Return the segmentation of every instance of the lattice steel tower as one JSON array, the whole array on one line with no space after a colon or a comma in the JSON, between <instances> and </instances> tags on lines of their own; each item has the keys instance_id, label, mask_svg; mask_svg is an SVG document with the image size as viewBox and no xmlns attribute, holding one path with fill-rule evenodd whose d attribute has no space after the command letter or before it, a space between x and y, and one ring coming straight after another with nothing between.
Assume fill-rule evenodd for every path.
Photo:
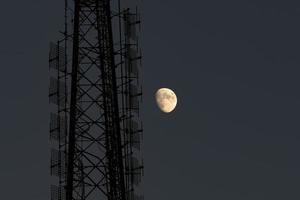
<instances>
[{"instance_id":1,"label":"lattice steel tower","mask_svg":"<svg viewBox=\"0 0 300 200\"><path fill-rule=\"evenodd\" d=\"M139 104L142 93L139 81L139 74L141 55L138 35L140 24L140 15L134 2L115 0L79 0L69 1L65 0L65 26L62 39L55 43L50 44L49 62L50 72L49 100L51 104L50 122L51 164L50 170L55 184L51 184L51 200L143 200L140 183L143 169L140 145L142 134L142 126L139 116Z\"/></svg>"}]
</instances>

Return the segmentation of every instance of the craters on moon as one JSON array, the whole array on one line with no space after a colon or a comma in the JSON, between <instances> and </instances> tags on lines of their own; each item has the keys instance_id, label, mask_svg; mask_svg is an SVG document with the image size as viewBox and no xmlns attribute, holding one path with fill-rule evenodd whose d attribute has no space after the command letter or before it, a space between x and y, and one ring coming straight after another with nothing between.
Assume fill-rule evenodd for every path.
<instances>
[{"instance_id":1,"label":"craters on moon","mask_svg":"<svg viewBox=\"0 0 300 200\"><path fill-rule=\"evenodd\" d=\"M156 102L161 111L168 113L172 112L175 108L177 104L177 99L176 95L171 89L167 88L161 88L155 93Z\"/></svg>"}]
</instances>

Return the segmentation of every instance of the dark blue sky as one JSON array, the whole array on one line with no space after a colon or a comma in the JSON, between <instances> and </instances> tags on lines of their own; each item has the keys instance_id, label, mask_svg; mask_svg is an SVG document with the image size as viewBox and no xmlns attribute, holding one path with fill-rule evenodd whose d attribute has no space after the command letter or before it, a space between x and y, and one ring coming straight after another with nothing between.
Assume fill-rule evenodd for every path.
<instances>
[{"instance_id":1,"label":"dark blue sky","mask_svg":"<svg viewBox=\"0 0 300 200\"><path fill-rule=\"evenodd\" d=\"M143 86L144 92L142 113L144 128L144 161L145 167L144 188L146 200L189 199L220 200L280 200L284 199L295 200L300 199L300 144L300 95L299 91L300 57L300 1L284 0L216 0L204 1L154 0L148 1L142 0L142 11ZM1 70L0 88L1 94L0 185L1 199L27 199L34 200L49 199L49 161L48 126L49 116L48 93L48 41L55 41L63 22L63 4L62 0L42 1L33 0L23 1L3 1L0 8L0 50ZM167 115L159 111L155 104L154 93L160 87L171 87L178 95L178 106L175 112Z\"/></svg>"}]
</instances>

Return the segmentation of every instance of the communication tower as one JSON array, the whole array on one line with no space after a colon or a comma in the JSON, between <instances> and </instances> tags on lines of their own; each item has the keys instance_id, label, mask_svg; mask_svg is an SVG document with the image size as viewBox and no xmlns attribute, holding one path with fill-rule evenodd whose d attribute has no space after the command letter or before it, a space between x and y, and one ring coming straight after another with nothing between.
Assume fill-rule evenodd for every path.
<instances>
[{"instance_id":1,"label":"communication tower","mask_svg":"<svg viewBox=\"0 0 300 200\"><path fill-rule=\"evenodd\" d=\"M139 47L140 15L136 6L133 2L116 0L65 0L65 26L62 39L50 44L49 61L50 80L49 93L49 102L51 103L50 124L51 159L50 172L53 178L51 188L51 200L143 200L140 183L143 173L143 165L140 148L142 136L142 125L139 115L139 109L142 92L140 82L141 52Z\"/></svg>"}]
</instances>

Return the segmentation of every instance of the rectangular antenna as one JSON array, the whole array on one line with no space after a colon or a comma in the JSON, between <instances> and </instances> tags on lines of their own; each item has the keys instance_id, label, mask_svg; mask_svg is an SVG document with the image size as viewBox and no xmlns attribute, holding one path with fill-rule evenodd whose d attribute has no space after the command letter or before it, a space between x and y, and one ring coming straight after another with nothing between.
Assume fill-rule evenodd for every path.
<instances>
[{"instance_id":1,"label":"rectangular antenna","mask_svg":"<svg viewBox=\"0 0 300 200\"><path fill-rule=\"evenodd\" d=\"M60 71L63 72L65 71L65 51L64 47L58 45L52 42L50 43L49 60L49 68L52 68Z\"/></svg>"}]
</instances>

